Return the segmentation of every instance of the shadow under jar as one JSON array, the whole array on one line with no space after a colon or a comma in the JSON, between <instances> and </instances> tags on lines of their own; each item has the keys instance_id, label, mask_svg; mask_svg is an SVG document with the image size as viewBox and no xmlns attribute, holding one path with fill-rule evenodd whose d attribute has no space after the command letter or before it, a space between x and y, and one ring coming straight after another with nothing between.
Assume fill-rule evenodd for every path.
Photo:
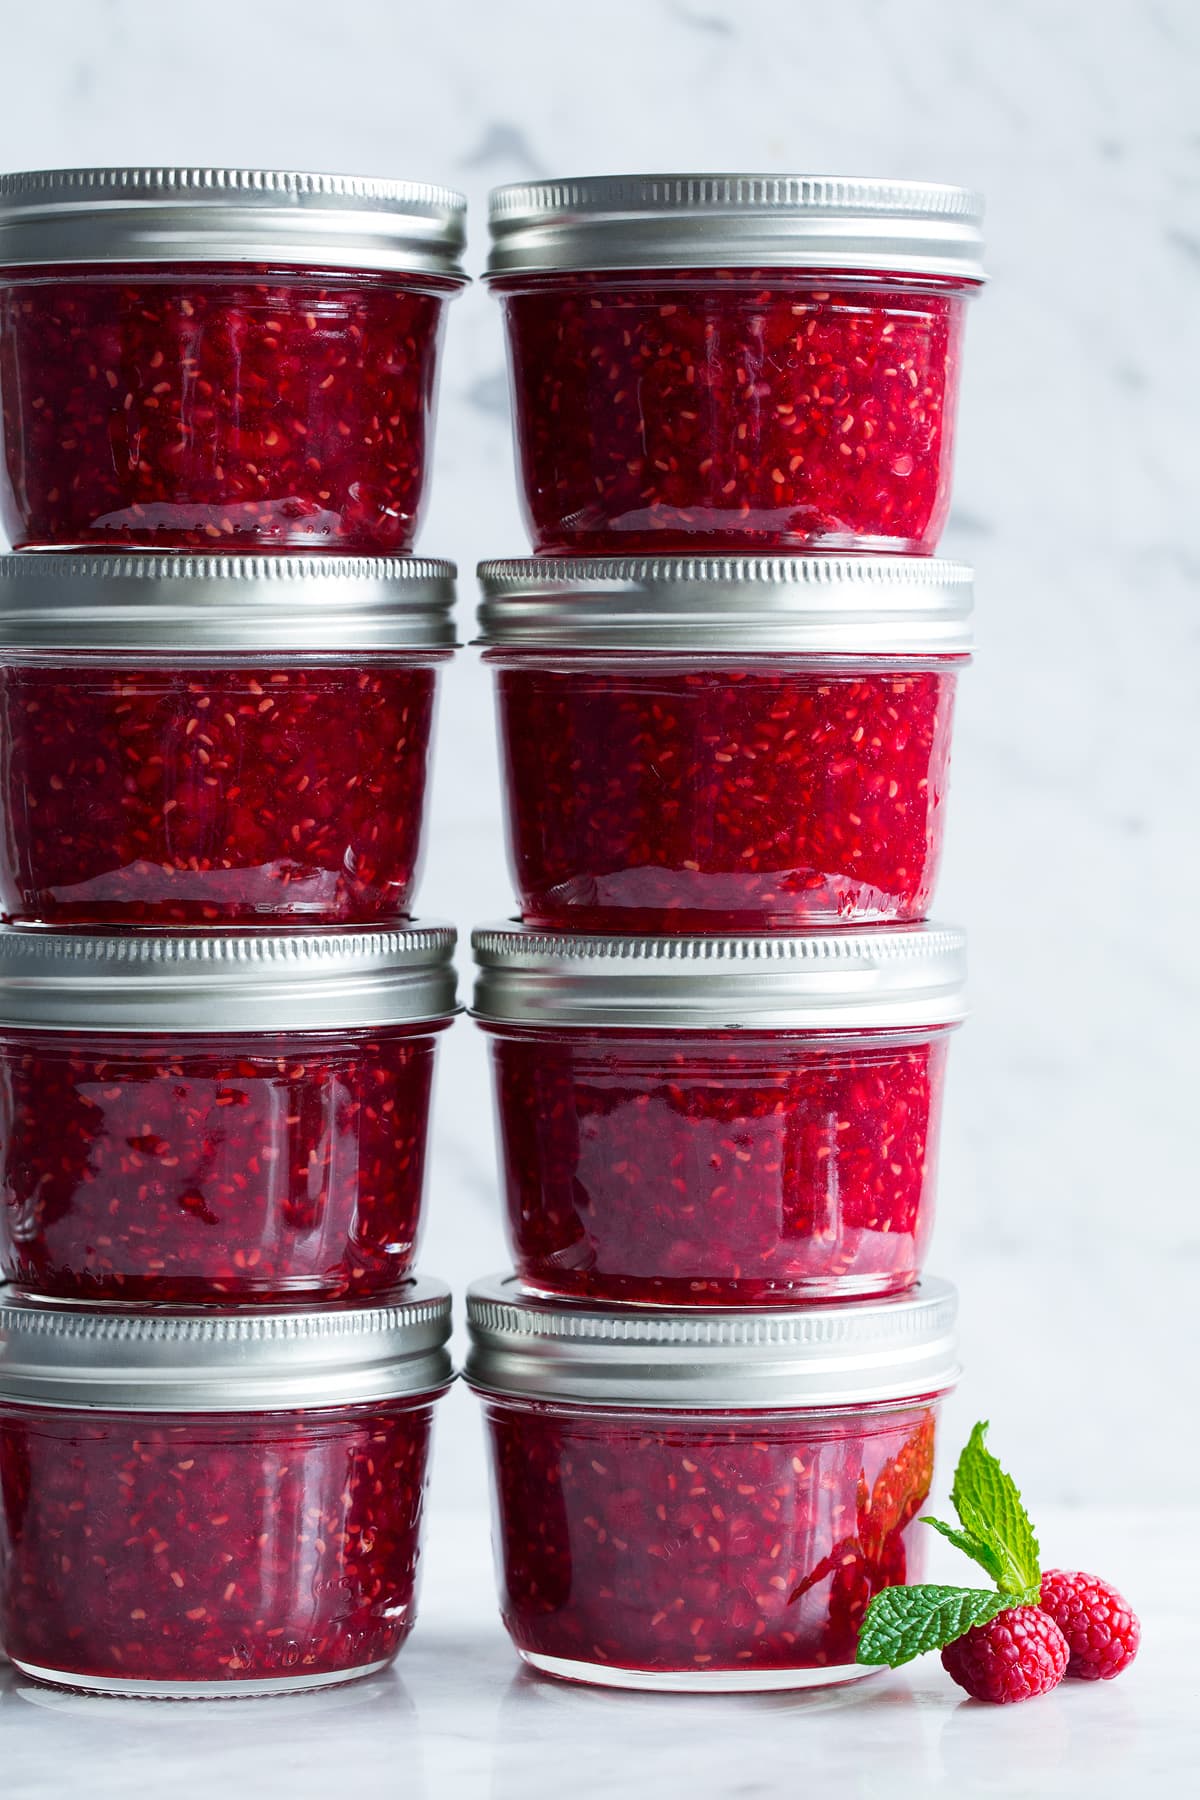
<instances>
[{"instance_id":1,"label":"shadow under jar","mask_svg":"<svg viewBox=\"0 0 1200 1800\"><path fill-rule=\"evenodd\" d=\"M407 552L416 534L428 469L439 350L446 303L467 281L460 264L465 202L457 193L407 182L277 171L158 168L28 172L0 180L0 402L4 432L0 520L17 549L140 544L208 549L330 549L367 554Z\"/></svg>"},{"instance_id":2,"label":"shadow under jar","mask_svg":"<svg viewBox=\"0 0 1200 1800\"><path fill-rule=\"evenodd\" d=\"M124 1306L359 1300L387 1291L413 1267L420 1223L436 1037L454 1015L453 929L441 925L383 932L225 936L56 934L14 927L0 934L0 1272L28 1294Z\"/></svg>"},{"instance_id":3,"label":"shadow under jar","mask_svg":"<svg viewBox=\"0 0 1200 1800\"><path fill-rule=\"evenodd\" d=\"M936 926L765 939L584 937L499 925L473 934L478 976L473 1014L491 1038L499 1150L509 1235L517 1272L533 1292L629 1305L694 1307L777 1306L899 1292L918 1280L933 1224L940 1111L949 1033L965 1016L963 934Z\"/></svg>"},{"instance_id":4,"label":"shadow under jar","mask_svg":"<svg viewBox=\"0 0 1200 1800\"><path fill-rule=\"evenodd\" d=\"M412 1629L417 1601L423 1503L434 1402L451 1380L449 1293L439 1282L410 1283L377 1308L330 1311L154 1312L120 1317L35 1303L0 1306L0 1627L7 1656L24 1675L59 1686L107 1694L163 1698L245 1697L325 1686L370 1674L392 1660Z\"/></svg>"},{"instance_id":5,"label":"shadow under jar","mask_svg":"<svg viewBox=\"0 0 1200 1800\"><path fill-rule=\"evenodd\" d=\"M800 1688L845 1681L875 1672L855 1660L859 1629L872 1596L886 1587L922 1579L925 1550L918 1518L930 1489L940 1397L956 1382L953 1288L928 1280L909 1298L812 1311L696 1315L546 1304L522 1291L514 1278L495 1278L470 1289L467 1378L483 1400L492 1460L495 1547L503 1622L523 1660L547 1674L606 1686L704 1691Z\"/></svg>"},{"instance_id":6,"label":"shadow under jar","mask_svg":"<svg viewBox=\"0 0 1200 1800\"><path fill-rule=\"evenodd\" d=\"M828 557L532 559L482 564L481 642L495 675L511 867L525 920L552 929L637 932L803 930L830 924L920 920L928 913L940 864L957 676L971 652L972 571L934 558Z\"/></svg>"},{"instance_id":7,"label":"shadow under jar","mask_svg":"<svg viewBox=\"0 0 1200 1800\"><path fill-rule=\"evenodd\" d=\"M365 924L406 916L419 872L438 669L453 647L454 565L419 559L189 557L111 554L97 557L47 555L0 557L0 909L8 919L53 924Z\"/></svg>"},{"instance_id":8,"label":"shadow under jar","mask_svg":"<svg viewBox=\"0 0 1200 1800\"><path fill-rule=\"evenodd\" d=\"M508 340L519 471L535 550L580 553L657 548L674 538L704 548L934 550L948 514L965 305L982 283L981 200L967 191L940 185L803 176L635 174L498 188L491 196L489 281L503 307Z\"/></svg>"}]
</instances>

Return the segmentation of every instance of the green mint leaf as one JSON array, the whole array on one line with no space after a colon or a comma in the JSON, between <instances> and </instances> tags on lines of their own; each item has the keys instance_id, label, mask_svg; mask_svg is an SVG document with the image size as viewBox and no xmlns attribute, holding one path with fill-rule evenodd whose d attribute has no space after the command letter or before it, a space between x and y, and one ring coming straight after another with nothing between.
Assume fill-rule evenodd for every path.
<instances>
[{"instance_id":1,"label":"green mint leaf","mask_svg":"<svg viewBox=\"0 0 1200 1800\"><path fill-rule=\"evenodd\" d=\"M859 1635L856 1661L861 1664L884 1664L897 1668L929 1650L939 1649L958 1638L974 1626L982 1624L1013 1603L1007 1595L998 1592L931 1585L893 1586L876 1595L870 1604Z\"/></svg>"},{"instance_id":2,"label":"green mint leaf","mask_svg":"<svg viewBox=\"0 0 1200 1800\"><path fill-rule=\"evenodd\" d=\"M1011 1597L1040 1587L1041 1575L1037 1540L1015 1483L985 1446L986 1422L976 1424L958 1463L950 1496L964 1528L964 1535L974 1545L984 1549L995 1564L985 1563L1003 1594ZM967 1549L967 1553L982 1561L977 1549Z\"/></svg>"},{"instance_id":3,"label":"green mint leaf","mask_svg":"<svg viewBox=\"0 0 1200 1800\"><path fill-rule=\"evenodd\" d=\"M981 1542L968 1532L960 1530L929 1515L922 1515L922 1522L933 1528L981 1566L993 1581L999 1585L1004 1571L1003 1560L990 1545Z\"/></svg>"}]
</instances>

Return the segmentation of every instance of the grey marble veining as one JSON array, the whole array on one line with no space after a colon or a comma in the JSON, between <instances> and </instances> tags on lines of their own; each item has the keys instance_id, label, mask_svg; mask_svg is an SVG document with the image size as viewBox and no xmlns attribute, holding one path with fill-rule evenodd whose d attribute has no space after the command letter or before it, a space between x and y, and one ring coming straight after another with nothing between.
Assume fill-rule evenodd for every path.
<instances>
[{"instance_id":1,"label":"grey marble veining","mask_svg":"<svg viewBox=\"0 0 1200 1800\"><path fill-rule=\"evenodd\" d=\"M953 1047L934 1264L961 1282L967 1376L952 1422L988 1413L1028 1487L1067 1500L1119 1479L1129 1502L1171 1501L1200 1480L1198 1444L1164 1409L1189 1354L1200 1251L1193 1145L1196 1039L1198 572L1200 156L1194 101L1200 67L1200 10L1188 0L813 1L613 0L602 9L528 0L435 7L366 0L341 15L309 0L278 9L212 0L200 11L137 0L66 0L7 18L0 165L165 159L367 170L458 182L472 196L472 267L482 266L486 188L505 179L639 167L819 169L964 181L988 193L991 285L969 322L954 518L944 548L978 562L980 655L962 690L941 913L971 927L975 1016ZM498 309L478 287L451 309L432 507L422 546L460 560L468 620L475 559L520 550ZM423 908L467 925L508 909L488 680L468 654L445 681ZM484 1043L464 1023L445 1041L425 1261L457 1282L503 1262ZM481 1476L469 1408L446 1417L438 1492L456 1492Z\"/></svg>"}]
</instances>

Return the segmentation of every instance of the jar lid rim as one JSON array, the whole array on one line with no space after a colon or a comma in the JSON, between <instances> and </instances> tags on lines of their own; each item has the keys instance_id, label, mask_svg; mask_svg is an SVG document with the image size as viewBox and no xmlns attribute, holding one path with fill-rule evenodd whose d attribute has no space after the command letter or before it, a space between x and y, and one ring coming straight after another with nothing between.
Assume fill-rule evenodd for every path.
<instances>
[{"instance_id":1,"label":"jar lid rim","mask_svg":"<svg viewBox=\"0 0 1200 1800\"><path fill-rule=\"evenodd\" d=\"M515 1275L499 1275L474 1283L468 1291L467 1320L471 1346L464 1372L471 1385L487 1393L598 1404L610 1401L684 1409L733 1406L810 1407L882 1401L942 1392L957 1380L956 1291L950 1283L928 1276L905 1295L766 1310L623 1306L550 1298L524 1290Z\"/></svg>"},{"instance_id":2,"label":"jar lid rim","mask_svg":"<svg viewBox=\"0 0 1200 1800\"><path fill-rule=\"evenodd\" d=\"M431 1392L446 1385L453 1373L445 1346L451 1330L451 1296L445 1282L415 1277L368 1306L242 1306L229 1313L201 1307L100 1308L6 1292L0 1299L0 1402L109 1410L215 1412L321 1406Z\"/></svg>"},{"instance_id":3,"label":"jar lid rim","mask_svg":"<svg viewBox=\"0 0 1200 1800\"><path fill-rule=\"evenodd\" d=\"M219 931L82 928L66 931L21 923L0 928L0 1027L147 1033L161 1031L279 1031L429 1022L452 1016L457 1009L453 956L458 936L453 926L438 922L413 922L392 927L264 930L250 926Z\"/></svg>"},{"instance_id":4,"label":"jar lid rim","mask_svg":"<svg viewBox=\"0 0 1200 1800\"><path fill-rule=\"evenodd\" d=\"M399 178L346 173L228 165L131 164L127 165L77 165L13 171L0 173L0 204L40 195L50 199L70 193L98 197L151 196L161 192L209 196L225 190L255 202L279 193L308 198L318 205L322 200L352 198L394 207L435 207L466 215L467 195L446 185Z\"/></svg>"},{"instance_id":5,"label":"jar lid rim","mask_svg":"<svg viewBox=\"0 0 1200 1800\"><path fill-rule=\"evenodd\" d=\"M518 183L494 189L489 198L489 225L493 244L487 272L492 277L574 270L794 267L956 278L973 286L982 281L982 197L971 190L940 183L796 173L732 172L649 172L624 175L586 176Z\"/></svg>"},{"instance_id":6,"label":"jar lid rim","mask_svg":"<svg viewBox=\"0 0 1200 1800\"><path fill-rule=\"evenodd\" d=\"M907 926L866 926L790 934L642 936L545 931L516 921L477 927L471 940L478 970L472 1015L487 1024L677 1030L776 1030L917 1029L958 1024L966 1015L966 935L960 928L929 922Z\"/></svg>"},{"instance_id":7,"label":"jar lid rim","mask_svg":"<svg viewBox=\"0 0 1200 1800\"><path fill-rule=\"evenodd\" d=\"M435 184L380 177L261 168L215 166L132 165L29 170L0 175L0 268L63 264L274 263L432 276L456 288L467 284L460 258L465 244L466 196Z\"/></svg>"},{"instance_id":8,"label":"jar lid rim","mask_svg":"<svg viewBox=\"0 0 1200 1800\"><path fill-rule=\"evenodd\" d=\"M12 554L0 556L0 650L210 651L223 654L246 650L337 652L446 649L455 646L456 565L443 559L300 555L196 555L186 552L125 552Z\"/></svg>"},{"instance_id":9,"label":"jar lid rim","mask_svg":"<svg viewBox=\"0 0 1200 1800\"><path fill-rule=\"evenodd\" d=\"M866 554L853 556L643 556L511 558L480 563L479 643L488 648L697 650L864 655L965 656L972 650L973 570L964 563L945 559Z\"/></svg>"}]
</instances>

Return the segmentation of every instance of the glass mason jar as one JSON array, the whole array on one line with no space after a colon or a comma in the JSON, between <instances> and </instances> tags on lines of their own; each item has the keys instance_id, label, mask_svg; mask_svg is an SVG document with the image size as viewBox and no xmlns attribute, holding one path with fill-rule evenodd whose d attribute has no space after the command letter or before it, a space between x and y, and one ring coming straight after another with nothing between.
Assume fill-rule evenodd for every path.
<instances>
[{"instance_id":1,"label":"glass mason jar","mask_svg":"<svg viewBox=\"0 0 1200 1800\"><path fill-rule=\"evenodd\" d=\"M416 534L429 463L439 353L446 303L463 285L464 198L448 190L408 182L276 171L162 168L38 171L6 176L0 184L0 397L4 436L0 521L17 549L133 544L211 549L328 549L365 554L407 552Z\"/></svg>"},{"instance_id":2,"label":"glass mason jar","mask_svg":"<svg viewBox=\"0 0 1200 1800\"><path fill-rule=\"evenodd\" d=\"M0 910L10 919L53 924L363 924L405 917L419 870L438 667L453 647L454 565L418 559L42 555L0 558L0 804L9 826L0 839Z\"/></svg>"},{"instance_id":3,"label":"glass mason jar","mask_svg":"<svg viewBox=\"0 0 1200 1800\"><path fill-rule=\"evenodd\" d=\"M972 575L965 566L929 558L533 558L482 564L481 640L496 677L510 860L524 919L550 929L639 932L804 930L832 924L920 920L931 905L941 857L956 680L971 650Z\"/></svg>"},{"instance_id":4,"label":"glass mason jar","mask_svg":"<svg viewBox=\"0 0 1200 1800\"><path fill-rule=\"evenodd\" d=\"M902 1291L918 1280L933 1225L940 1112L949 1033L965 1016L964 934L938 926L771 938L639 938L541 934L529 927L497 926L473 934L478 976L473 1013L491 1038L500 1164L514 1264L533 1292L624 1304L685 1307L780 1306Z\"/></svg>"},{"instance_id":5,"label":"glass mason jar","mask_svg":"<svg viewBox=\"0 0 1200 1800\"><path fill-rule=\"evenodd\" d=\"M135 1305L357 1300L387 1292L413 1267L422 1207L435 1040L456 1012L452 927L416 925L405 930L278 935L58 934L18 927L0 933L0 1274L30 1294L84 1302Z\"/></svg>"},{"instance_id":6,"label":"glass mason jar","mask_svg":"<svg viewBox=\"0 0 1200 1800\"><path fill-rule=\"evenodd\" d=\"M483 1399L493 1468L494 1534L503 1621L522 1659L547 1674L609 1686L704 1691L810 1687L871 1674L855 1661L858 1630L871 1598L883 1588L921 1578L925 1553L918 1518L930 1489L940 1398L957 1380L953 1288L931 1280L908 1298L785 1313L704 1315L548 1304L526 1294L512 1278L495 1278L470 1289L468 1380Z\"/></svg>"},{"instance_id":7,"label":"glass mason jar","mask_svg":"<svg viewBox=\"0 0 1200 1800\"><path fill-rule=\"evenodd\" d=\"M420 1538L433 1405L450 1381L450 1293L440 1282L411 1283L371 1309L109 1314L29 1302L0 1305L0 1639L17 1670L34 1679L84 1691L159 1698L243 1697L331 1685L371 1673L391 1661L413 1627L417 1600Z\"/></svg>"},{"instance_id":8,"label":"glass mason jar","mask_svg":"<svg viewBox=\"0 0 1200 1800\"><path fill-rule=\"evenodd\" d=\"M655 550L674 540L704 549L934 551L948 514L965 306L982 282L981 199L961 189L921 183L762 175L636 175L504 186L491 195L489 280L503 307L509 350L518 460L528 526L536 550L561 553Z\"/></svg>"}]
</instances>

